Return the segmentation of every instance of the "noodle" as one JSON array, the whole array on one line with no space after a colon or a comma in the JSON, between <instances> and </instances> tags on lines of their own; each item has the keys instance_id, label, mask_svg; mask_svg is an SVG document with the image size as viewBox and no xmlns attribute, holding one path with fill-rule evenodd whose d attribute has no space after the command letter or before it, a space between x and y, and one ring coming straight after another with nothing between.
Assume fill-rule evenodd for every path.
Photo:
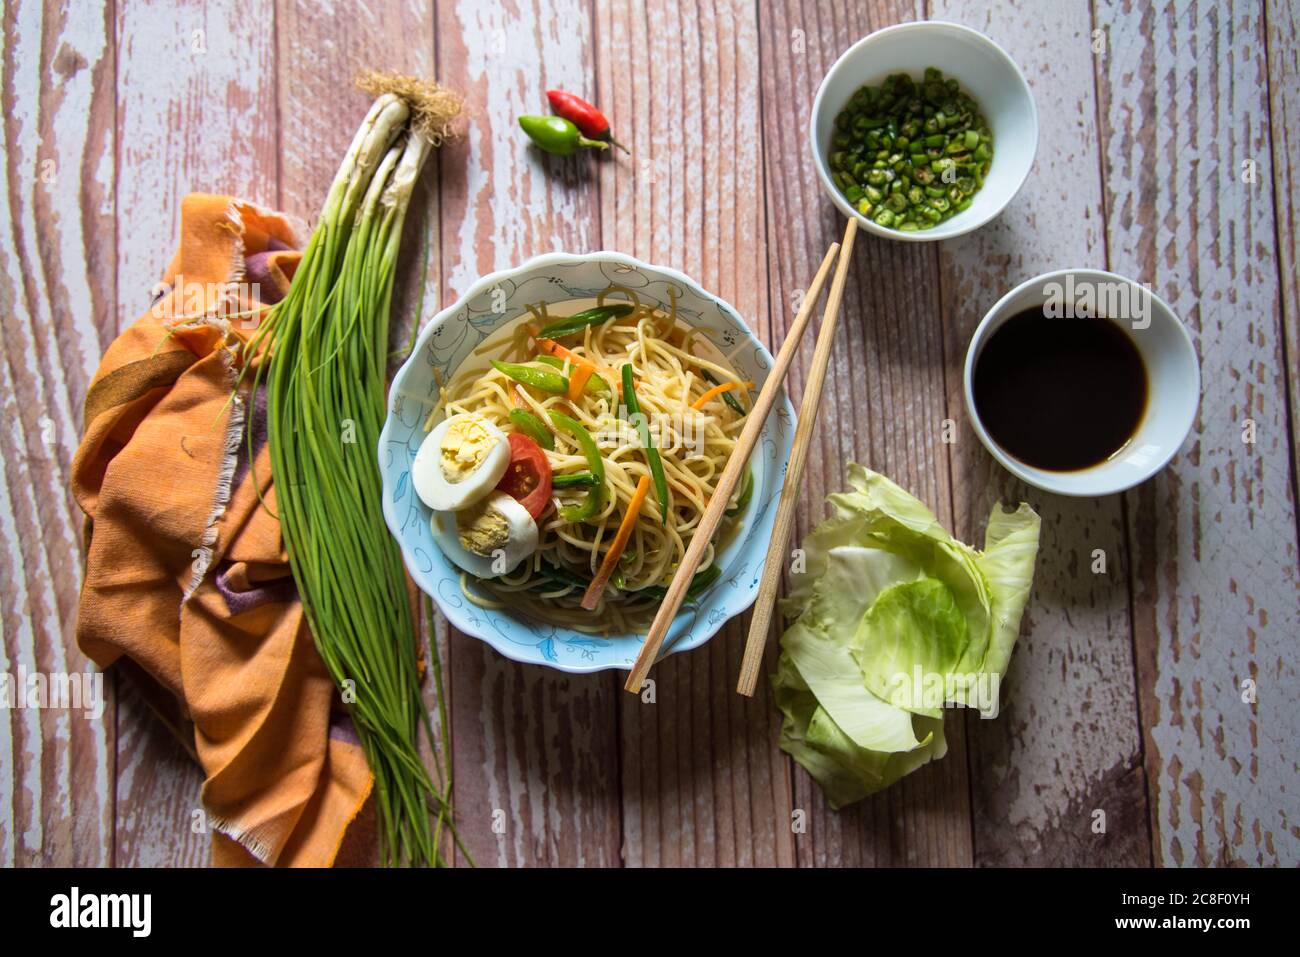
<instances>
[{"instance_id":1,"label":"noodle","mask_svg":"<svg viewBox=\"0 0 1300 957\"><path fill-rule=\"evenodd\" d=\"M607 390L583 392L577 401L521 385L500 370L470 362L441 391L425 430L440 417L475 412L507 432L515 431L508 414L522 407L547 422L550 411L560 412L578 421L595 439L605 468L607 493L603 508L586 522L566 522L554 506L577 503L589 490L580 487L559 489L538 521L540 539L537 551L509 574L486 582L463 573L461 583L466 598L483 608L511 608L556 625L594 634L645 630L673 574L681 560L744 425L744 417L719 397L697 411L690 405L713 386L705 372L719 382L740 382L721 356L697 356L693 347L712 348L703 337L676 318L676 298L670 316L642 304L631 290L612 286L596 300L599 306L613 293L627 298L635 308L626 316L561 337L569 354L594 365ZM667 487L666 520L653 493L640 509L615 578L605 590L594 613L579 608L583 584L595 574L642 477L651 473L635 429L621 418L619 368L632 364L635 392L661 456ZM501 341L476 349L487 358L516 363L535 362L538 351L523 317ZM590 464L572 437L560 430L554 451L544 451L555 476L587 471ZM545 304L527 306L534 319L552 321ZM576 360L566 357L556 369L568 377ZM708 571L716 555L712 544L698 572ZM730 392L748 406L744 388Z\"/></svg>"}]
</instances>

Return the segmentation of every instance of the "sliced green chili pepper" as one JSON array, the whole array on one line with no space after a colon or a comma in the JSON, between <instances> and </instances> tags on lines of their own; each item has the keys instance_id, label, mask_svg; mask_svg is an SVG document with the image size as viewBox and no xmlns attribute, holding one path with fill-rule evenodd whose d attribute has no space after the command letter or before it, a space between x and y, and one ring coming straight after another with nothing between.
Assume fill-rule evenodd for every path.
<instances>
[{"instance_id":1,"label":"sliced green chili pepper","mask_svg":"<svg viewBox=\"0 0 1300 957\"><path fill-rule=\"evenodd\" d=\"M915 80L905 74L893 74L878 86L858 89L834 120L835 131L828 157L832 179L847 201L862 215L878 225L904 231L927 229L968 208L974 194L981 188L993 156L992 132L975 101L961 90L959 84L932 67L925 70L924 79Z\"/></svg>"},{"instance_id":2,"label":"sliced green chili pepper","mask_svg":"<svg viewBox=\"0 0 1300 957\"><path fill-rule=\"evenodd\" d=\"M558 116L540 116L524 115L517 118L521 128L538 147L551 154L568 157L582 148L609 149L609 143L584 137L577 126L570 121Z\"/></svg>"},{"instance_id":3,"label":"sliced green chili pepper","mask_svg":"<svg viewBox=\"0 0 1300 957\"><path fill-rule=\"evenodd\" d=\"M609 383L598 373L593 373L589 378L583 391L594 395L607 396L611 395L611 389ZM565 360L555 356L545 355L538 355L532 360L559 369L563 369L565 365ZM574 364L570 362L570 367Z\"/></svg>"},{"instance_id":4,"label":"sliced green chili pepper","mask_svg":"<svg viewBox=\"0 0 1300 957\"><path fill-rule=\"evenodd\" d=\"M727 509L724 514L729 517L742 513L752 498L753 488L753 479L752 470L747 468L743 477L738 497L735 505Z\"/></svg>"},{"instance_id":5,"label":"sliced green chili pepper","mask_svg":"<svg viewBox=\"0 0 1300 957\"><path fill-rule=\"evenodd\" d=\"M734 395L732 391L722 393L723 401L739 415L743 416L747 413L739 401ZM702 375L710 384L715 386L722 383L719 379L706 369L702 369Z\"/></svg>"},{"instance_id":6,"label":"sliced green chili pepper","mask_svg":"<svg viewBox=\"0 0 1300 957\"><path fill-rule=\"evenodd\" d=\"M491 366L523 385L534 387L551 394L563 395L568 393L568 379L562 375L552 371L518 363L507 363L491 359Z\"/></svg>"},{"instance_id":7,"label":"sliced green chili pepper","mask_svg":"<svg viewBox=\"0 0 1300 957\"><path fill-rule=\"evenodd\" d=\"M657 499L661 509L661 523L666 524L667 512L668 486L660 454L654 445L645 416L641 411L634 389L633 370L631 364L624 364L621 369L623 389L623 399L628 415L628 421L633 423L637 429L653 480Z\"/></svg>"},{"instance_id":8,"label":"sliced green chili pepper","mask_svg":"<svg viewBox=\"0 0 1300 957\"><path fill-rule=\"evenodd\" d=\"M543 327L537 335L538 339L555 339L575 333L593 325L599 325L630 314L635 307L630 304L625 303L594 307L557 320Z\"/></svg>"},{"instance_id":9,"label":"sliced green chili pepper","mask_svg":"<svg viewBox=\"0 0 1300 957\"><path fill-rule=\"evenodd\" d=\"M598 483L596 477L589 472L579 472L562 475L553 475L552 480L552 488L589 487L595 487Z\"/></svg>"},{"instance_id":10,"label":"sliced green chili pepper","mask_svg":"<svg viewBox=\"0 0 1300 957\"><path fill-rule=\"evenodd\" d=\"M718 565L715 564L694 576L685 596L688 601L696 598L720 577L721 571ZM650 586L631 593L635 597L646 597L661 600L666 596L666 588L659 586Z\"/></svg>"},{"instance_id":11,"label":"sliced green chili pepper","mask_svg":"<svg viewBox=\"0 0 1300 957\"><path fill-rule=\"evenodd\" d=\"M555 445L553 434L535 414L523 409L512 409L508 416L512 423L522 432L530 437L546 450L554 450Z\"/></svg>"},{"instance_id":12,"label":"sliced green chili pepper","mask_svg":"<svg viewBox=\"0 0 1300 957\"><path fill-rule=\"evenodd\" d=\"M606 494L605 471L602 457L594 439L582 424L566 415L552 410L549 414L554 425L572 436L587 458L590 471L599 483L591 489L580 504L572 506L564 506L559 510L561 518L569 522L586 522L604 507Z\"/></svg>"}]
</instances>

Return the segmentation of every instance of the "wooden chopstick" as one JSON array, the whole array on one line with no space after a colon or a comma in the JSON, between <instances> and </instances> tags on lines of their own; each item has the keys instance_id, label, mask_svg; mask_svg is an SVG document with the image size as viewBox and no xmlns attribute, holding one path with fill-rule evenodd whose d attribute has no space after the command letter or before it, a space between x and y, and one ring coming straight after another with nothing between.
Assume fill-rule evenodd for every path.
<instances>
[{"instance_id":1,"label":"wooden chopstick","mask_svg":"<svg viewBox=\"0 0 1300 957\"><path fill-rule=\"evenodd\" d=\"M728 505L741 475L758 440L766 419L782 388L782 384L825 280L840 248L839 243L833 243L826 254L783 343L765 383L747 417L745 426L676 571L625 684L625 691L639 695L648 672L656 660L665 637Z\"/></svg>"},{"instance_id":2,"label":"wooden chopstick","mask_svg":"<svg viewBox=\"0 0 1300 957\"><path fill-rule=\"evenodd\" d=\"M792 452L786 474L758 595L755 603L737 687L738 694L753 696L761 665L793 522L795 508L801 493L801 480L813 434L834 339L847 271L853 249L857 220L851 217L845 232L839 260L828 298L800 408Z\"/></svg>"}]
</instances>

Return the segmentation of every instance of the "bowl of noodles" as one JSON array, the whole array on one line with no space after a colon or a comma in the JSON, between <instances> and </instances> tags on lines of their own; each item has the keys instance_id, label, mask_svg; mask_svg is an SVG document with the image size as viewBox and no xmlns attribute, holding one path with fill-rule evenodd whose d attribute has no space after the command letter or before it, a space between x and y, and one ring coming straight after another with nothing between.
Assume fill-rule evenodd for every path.
<instances>
[{"instance_id":1,"label":"bowl of noodles","mask_svg":"<svg viewBox=\"0 0 1300 957\"><path fill-rule=\"evenodd\" d=\"M676 271L614 252L583 254L547 254L481 279L425 327L391 386L379 451L385 517L417 585L432 598L452 626L486 642L511 659L577 672L630 667L774 361L733 308ZM783 394L764 424L760 440L665 641L665 655L699 647L755 599L794 433L795 412Z\"/></svg>"}]
</instances>

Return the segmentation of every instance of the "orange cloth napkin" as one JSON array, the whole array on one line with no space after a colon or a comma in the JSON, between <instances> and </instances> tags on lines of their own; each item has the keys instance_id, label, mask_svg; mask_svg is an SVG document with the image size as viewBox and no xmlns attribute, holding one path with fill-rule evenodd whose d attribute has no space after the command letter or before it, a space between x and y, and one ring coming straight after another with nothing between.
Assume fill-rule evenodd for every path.
<instances>
[{"instance_id":1,"label":"orange cloth napkin","mask_svg":"<svg viewBox=\"0 0 1300 957\"><path fill-rule=\"evenodd\" d=\"M202 795L217 865L331 866L346 830L370 793L373 780L345 710L313 643L288 566L278 522L259 501L258 488L273 512L275 497L265 433L265 398L244 393L232 404L233 349L255 330L259 308L282 298L299 256L293 233L284 217L228 197L194 194L182 201L180 245L153 306L110 346L89 388L85 405L85 435L73 459L73 492L88 517L86 571L77 626L79 647L102 668L124 657L177 698L182 716L193 728L195 753L206 775ZM246 430L252 431L254 459L250 468Z\"/></svg>"}]
</instances>

